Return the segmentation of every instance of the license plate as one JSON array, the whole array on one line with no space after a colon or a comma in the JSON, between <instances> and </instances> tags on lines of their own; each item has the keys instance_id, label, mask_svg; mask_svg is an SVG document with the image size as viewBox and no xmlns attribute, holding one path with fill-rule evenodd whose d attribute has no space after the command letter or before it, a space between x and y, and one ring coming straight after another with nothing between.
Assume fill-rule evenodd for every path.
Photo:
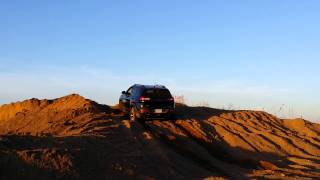
<instances>
[{"instance_id":1,"label":"license plate","mask_svg":"<svg viewBox=\"0 0 320 180\"><path fill-rule=\"evenodd\" d=\"M162 113L163 112L162 109L155 109L155 113Z\"/></svg>"}]
</instances>

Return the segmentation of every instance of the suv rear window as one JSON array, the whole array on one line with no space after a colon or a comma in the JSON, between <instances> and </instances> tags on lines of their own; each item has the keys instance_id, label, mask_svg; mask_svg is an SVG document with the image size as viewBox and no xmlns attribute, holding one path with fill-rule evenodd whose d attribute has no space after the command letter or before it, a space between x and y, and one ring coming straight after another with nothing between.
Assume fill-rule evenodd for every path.
<instances>
[{"instance_id":1,"label":"suv rear window","mask_svg":"<svg viewBox=\"0 0 320 180\"><path fill-rule=\"evenodd\" d=\"M146 89L142 94L142 96L153 98L160 99L167 99L172 97L170 92L168 91L170 90L164 89Z\"/></svg>"}]
</instances>

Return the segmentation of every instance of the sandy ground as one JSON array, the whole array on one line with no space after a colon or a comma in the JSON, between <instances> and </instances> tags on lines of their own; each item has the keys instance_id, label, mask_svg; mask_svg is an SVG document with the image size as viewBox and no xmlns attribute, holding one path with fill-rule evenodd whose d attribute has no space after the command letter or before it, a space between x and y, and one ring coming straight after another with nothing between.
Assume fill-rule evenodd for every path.
<instances>
[{"instance_id":1,"label":"sandy ground","mask_svg":"<svg viewBox=\"0 0 320 180\"><path fill-rule=\"evenodd\" d=\"M302 119L288 120L280 119L265 112L251 111L228 111L202 107L190 107L182 105L177 105L177 120L161 121L157 120L144 123L130 121L115 108L99 104L75 94L52 100L41 100L33 99L6 105L0 106L0 179L320 179L320 125Z\"/></svg>"}]
</instances>

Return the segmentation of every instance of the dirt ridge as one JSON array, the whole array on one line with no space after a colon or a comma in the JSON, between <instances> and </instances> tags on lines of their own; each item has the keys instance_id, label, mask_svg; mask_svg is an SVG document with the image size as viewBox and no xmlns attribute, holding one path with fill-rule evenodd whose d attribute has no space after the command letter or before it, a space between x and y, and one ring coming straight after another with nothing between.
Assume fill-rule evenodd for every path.
<instances>
[{"instance_id":1,"label":"dirt ridge","mask_svg":"<svg viewBox=\"0 0 320 180\"><path fill-rule=\"evenodd\" d=\"M0 179L20 179L24 177L31 179L104 179L109 178L122 179L126 178L141 179L202 179L206 178L221 179L254 179L258 178L275 179L305 178L310 179L320 178L320 125L303 119L281 119L266 112L245 110L233 111L222 110L206 107L190 107L185 105L177 104L176 109L177 119L165 121L152 121L144 123L129 121L127 117L123 116L117 108L99 104L76 94L74 94L51 100L43 100L33 99L0 106L0 168Z\"/></svg>"}]
</instances>

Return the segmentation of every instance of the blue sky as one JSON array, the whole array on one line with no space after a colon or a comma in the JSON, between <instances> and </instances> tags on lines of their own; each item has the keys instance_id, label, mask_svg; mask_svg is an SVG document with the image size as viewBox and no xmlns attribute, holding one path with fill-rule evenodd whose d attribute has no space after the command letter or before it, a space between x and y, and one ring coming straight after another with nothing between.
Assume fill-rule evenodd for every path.
<instances>
[{"instance_id":1,"label":"blue sky","mask_svg":"<svg viewBox=\"0 0 320 180\"><path fill-rule=\"evenodd\" d=\"M186 0L166 1L147 0L143 1L61 1L47 1L39 0L17 1L0 1L0 81L3 86L0 90L0 104L33 97L44 98L53 98L76 92L101 103L114 104L122 90L135 83L159 83L167 85L175 95L184 95L188 103L194 105L207 101L212 107L225 108L231 106L244 109L263 109L280 116L296 117L301 115L315 121L320 120L320 112L318 108L320 104L320 85L319 81L320 53L320 2L315 0L302 1L286 0L270 0L190 1Z\"/></svg>"}]
</instances>

